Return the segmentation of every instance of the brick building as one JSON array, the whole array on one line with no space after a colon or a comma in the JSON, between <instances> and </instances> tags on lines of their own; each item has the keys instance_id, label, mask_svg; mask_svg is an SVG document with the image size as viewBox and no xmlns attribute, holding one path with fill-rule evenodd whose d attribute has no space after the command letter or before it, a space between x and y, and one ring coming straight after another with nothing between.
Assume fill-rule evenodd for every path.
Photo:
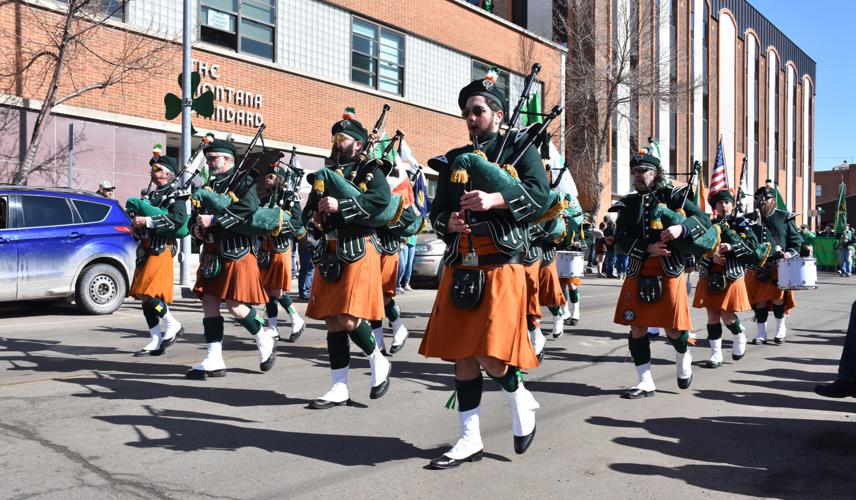
<instances>
[{"instance_id":1,"label":"brick building","mask_svg":"<svg viewBox=\"0 0 856 500\"><path fill-rule=\"evenodd\" d=\"M374 0L243 0L239 1L193 0L194 69L201 73L203 89L214 90L216 109L213 119L193 118L199 136L210 131L222 138L231 133L236 142L247 144L260 123L266 123L266 145L287 150L296 145L302 165L309 170L319 168L329 151L330 127L348 105L357 109L357 118L370 128L385 103L391 105L386 130L402 130L410 147L421 162L469 141L456 102L459 89L493 65L500 69L499 84L508 89L513 106L533 62L543 65L536 91L556 100L563 92L566 50L560 45L464 1L398 2ZM180 142L180 120L165 121L163 100L166 92L181 93L176 81L181 69L180 45L171 42L163 76L87 94L56 107L40 151L40 158L47 158L66 145L70 123L81 138L73 142L71 186L94 190L103 178L118 185L117 198L135 196L148 182L147 164L153 143L165 144L170 154L177 155ZM94 43L105 51L115 50L128 37L180 41L182 8L179 0L130 0L115 16L108 29L97 30ZM0 167L5 178L23 157L23 149L45 90L36 81L1 80L5 94L1 109L11 125L0 134ZM24 46L44 36L35 18L56 23L65 4L60 0L28 0L0 5L0 23L10 31L2 39L4 54L16 54L15 39ZM29 185L66 185L68 179L64 162L48 173L32 175ZM82 54L75 59L79 76L98 69L98 60ZM72 90L72 83L65 79L60 94Z\"/></svg>"},{"instance_id":2,"label":"brick building","mask_svg":"<svg viewBox=\"0 0 856 500\"><path fill-rule=\"evenodd\" d=\"M845 162L827 171L819 171L815 173L815 181L816 185L815 189L817 204L837 200L839 195L839 187L842 182L845 184L847 195L856 195L856 164L849 164Z\"/></svg>"},{"instance_id":3,"label":"brick building","mask_svg":"<svg viewBox=\"0 0 856 500\"><path fill-rule=\"evenodd\" d=\"M648 35L649 40L638 40L638 58L660 57L662 79L670 84L690 90L688 98L669 104L656 104L638 98L614 117L607 160L598 173L606 187L601 197L601 206L607 206L630 189L631 182L627 165L631 154L651 136L660 139L664 169L682 181L695 160L703 164L706 186L715 157L718 140L722 138L730 187L734 186L744 157L748 163L747 182L753 189L769 178L777 183L790 209L800 213L801 222L807 222L814 205L814 106L816 90L815 62L746 0L657 0L644 5L653 19L640 19L640 0L530 0L520 2L494 2L494 12L544 35L567 43L567 35L557 28L565 22L554 17L567 15L572 23L575 10L590 8L597 19L595 26L603 26L602 42L615 44L624 19L639 27L637 33ZM545 11L553 13L554 23L546 22ZM567 61L572 65L577 63L572 53ZM581 199L583 206L590 206L591 200ZM572 109L566 119L576 119Z\"/></svg>"}]
</instances>

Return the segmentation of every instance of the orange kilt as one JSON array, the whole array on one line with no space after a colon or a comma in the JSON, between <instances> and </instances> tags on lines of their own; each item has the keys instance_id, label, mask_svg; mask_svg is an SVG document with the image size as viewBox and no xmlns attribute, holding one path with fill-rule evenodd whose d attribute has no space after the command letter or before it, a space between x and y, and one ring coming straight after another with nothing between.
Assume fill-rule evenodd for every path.
<instances>
[{"instance_id":1,"label":"orange kilt","mask_svg":"<svg viewBox=\"0 0 856 500\"><path fill-rule=\"evenodd\" d=\"M559 281L559 282L562 286L567 285L580 286L582 279L581 277L565 278L561 278L560 276Z\"/></svg>"},{"instance_id":2,"label":"orange kilt","mask_svg":"<svg viewBox=\"0 0 856 500\"><path fill-rule=\"evenodd\" d=\"M555 260L549 264L542 263L539 270L539 284L538 288L539 298L539 303L544 306L557 307L566 303L562 290L562 286L559 280Z\"/></svg>"},{"instance_id":3,"label":"orange kilt","mask_svg":"<svg viewBox=\"0 0 856 500\"><path fill-rule=\"evenodd\" d=\"M197 272L197 280L194 286L193 290L200 298L205 295L217 296L221 301L232 300L240 303L254 305L267 303L269 298L261 283L260 275L256 255L251 251L238 260L222 258L222 270L215 278L205 279L201 276L201 265ZM205 245L205 253L218 253L218 243L210 243Z\"/></svg>"},{"instance_id":4,"label":"orange kilt","mask_svg":"<svg viewBox=\"0 0 856 500\"><path fill-rule=\"evenodd\" d=\"M139 299L143 295L161 298L166 304L171 304L173 300L174 277L173 258L171 251L172 245L167 243L165 251L158 255L149 255L143 266L136 269L129 295Z\"/></svg>"},{"instance_id":5,"label":"orange kilt","mask_svg":"<svg viewBox=\"0 0 856 500\"><path fill-rule=\"evenodd\" d=\"M524 264L523 267L525 273L526 285L526 316L541 318L541 306L539 302L539 275L540 261L529 265Z\"/></svg>"},{"instance_id":6,"label":"orange kilt","mask_svg":"<svg viewBox=\"0 0 856 500\"><path fill-rule=\"evenodd\" d=\"M395 297L398 283L398 273L400 254L397 253L392 255L381 254L381 274L383 297Z\"/></svg>"},{"instance_id":7,"label":"orange kilt","mask_svg":"<svg viewBox=\"0 0 856 500\"><path fill-rule=\"evenodd\" d=\"M266 290L281 289L285 293L289 292L292 279L292 254L291 249L285 252L275 252L271 254L271 261L270 266L266 269L260 269L260 278L263 286ZM265 249L266 243L270 240L264 239L262 242L262 248ZM267 245L272 246L269 242Z\"/></svg>"},{"instance_id":8,"label":"orange kilt","mask_svg":"<svg viewBox=\"0 0 856 500\"><path fill-rule=\"evenodd\" d=\"M689 302L686 287L687 276L683 272L677 277L669 277L664 273L659 257L650 255L644 262L640 271L640 275L651 276L660 276L662 280L662 295L660 299L651 304L644 303L638 295L639 276L629 277L623 283L614 314L614 322L618 324L645 327L659 327L678 330L691 330L692 326L689 311ZM632 311L636 317L630 320L624 319L626 311Z\"/></svg>"},{"instance_id":9,"label":"orange kilt","mask_svg":"<svg viewBox=\"0 0 856 500\"><path fill-rule=\"evenodd\" d=\"M712 293L707 289L708 282L708 278L700 278L697 284L693 302L693 308L704 308L732 312L742 312L751 310L751 305L749 300L744 277L741 277L733 282L727 281L728 285L726 289L721 293ZM724 266L716 264L710 269L714 272L724 272Z\"/></svg>"},{"instance_id":10,"label":"orange kilt","mask_svg":"<svg viewBox=\"0 0 856 500\"><path fill-rule=\"evenodd\" d=\"M774 268L771 274L771 278L769 282L763 282L758 280L755 276L755 270L748 270L745 277L746 286L750 304L753 305L766 301L768 310L773 310L773 305L772 301L777 299L784 301L786 315L795 307L794 293L790 290L781 290L774 284L778 278L778 271Z\"/></svg>"},{"instance_id":11,"label":"orange kilt","mask_svg":"<svg viewBox=\"0 0 856 500\"><path fill-rule=\"evenodd\" d=\"M483 297L476 308L465 310L457 308L451 301L451 291L454 269L461 266L448 266L444 269L432 312L418 352L427 357L436 357L449 361L478 356L491 356L520 369L531 369L537 366L538 362L530 342L526 321L526 277L523 265L517 264L507 264L499 266L480 266L485 272L485 285ZM474 236L478 255L484 255L498 252L488 236ZM463 255L468 251L466 241L462 237L460 250Z\"/></svg>"},{"instance_id":12,"label":"orange kilt","mask_svg":"<svg viewBox=\"0 0 856 500\"><path fill-rule=\"evenodd\" d=\"M366 238L366 254L354 263L342 263L342 273L339 279L333 283L328 282L322 278L317 266L314 273L309 302L306 311L306 316L315 319L321 319L341 314L346 314L369 321L384 319L384 304L383 295L378 284L381 279L381 258L370 238ZM328 241L328 250L335 251L337 241Z\"/></svg>"}]
</instances>

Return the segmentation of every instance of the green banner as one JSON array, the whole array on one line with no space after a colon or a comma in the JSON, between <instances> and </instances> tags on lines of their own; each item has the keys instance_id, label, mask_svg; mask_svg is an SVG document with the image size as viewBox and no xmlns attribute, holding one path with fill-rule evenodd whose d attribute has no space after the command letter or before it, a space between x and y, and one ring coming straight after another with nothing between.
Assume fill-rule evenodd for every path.
<instances>
[{"instance_id":1,"label":"green banner","mask_svg":"<svg viewBox=\"0 0 856 500\"><path fill-rule=\"evenodd\" d=\"M818 268L825 270L834 270L838 265L838 249L835 248L836 239L833 237L816 237L813 245L814 255ZM854 255L854 263L856 266L856 255Z\"/></svg>"}]
</instances>

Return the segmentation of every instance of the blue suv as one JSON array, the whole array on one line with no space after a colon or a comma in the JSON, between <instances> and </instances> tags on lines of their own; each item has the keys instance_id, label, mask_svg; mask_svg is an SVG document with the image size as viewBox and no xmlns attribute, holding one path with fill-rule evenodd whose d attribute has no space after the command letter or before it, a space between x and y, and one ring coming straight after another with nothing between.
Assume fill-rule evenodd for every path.
<instances>
[{"instance_id":1,"label":"blue suv","mask_svg":"<svg viewBox=\"0 0 856 500\"><path fill-rule=\"evenodd\" d=\"M31 300L72 298L79 307L92 314L109 314L121 306L127 294L135 265L136 244L131 234L131 221L117 202L88 192L58 188L35 188L19 186L0 186L0 301Z\"/></svg>"}]
</instances>

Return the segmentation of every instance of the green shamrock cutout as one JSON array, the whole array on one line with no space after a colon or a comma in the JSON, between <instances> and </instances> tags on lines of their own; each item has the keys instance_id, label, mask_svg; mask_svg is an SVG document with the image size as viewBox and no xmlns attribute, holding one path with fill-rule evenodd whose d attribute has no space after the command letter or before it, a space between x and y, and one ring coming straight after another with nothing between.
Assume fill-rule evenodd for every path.
<instances>
[{"instance_id":1,"label":"green shamrock cutout","mask_svg":"<svg viewBox=\"0 0 856 500\"><path fill-rule=\"evenodd\" d=\"M192 95L196 96L192 98L192 102L191 109L199 115L203 117L210 118L214 113L214 94L210 89L196 97L201 78L199 72L193 72L191 75L191 81ZM167 93L164 98L165 110L166 108L165 117L168 120L172 120L181 114L182 110L182 101L180 97L172 93ZM179 87L181 88L184 74L180 74L178 78ZM191 124L191 134L195 135L197 131Z\"/></svg>"}]
</instances>

